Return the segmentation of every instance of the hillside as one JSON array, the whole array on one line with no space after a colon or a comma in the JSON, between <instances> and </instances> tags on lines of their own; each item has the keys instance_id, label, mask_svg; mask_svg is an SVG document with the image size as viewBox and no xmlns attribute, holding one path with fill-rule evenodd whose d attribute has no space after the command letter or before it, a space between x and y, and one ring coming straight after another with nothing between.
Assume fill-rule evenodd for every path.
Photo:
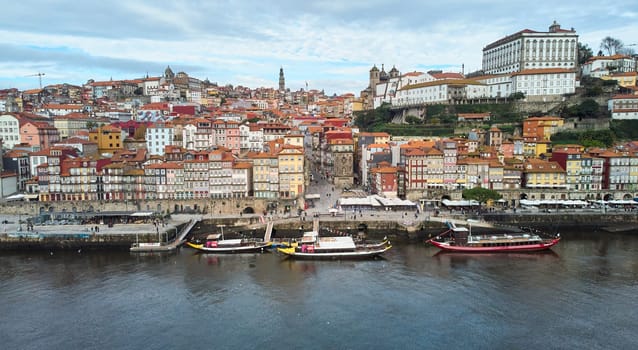
<instances>
[{"instance_id":1,"label":"hillside","mask_svg":"<svg viewBox=\"0 0 638 350\"><path fill-rule=\"evenodd\" d=\"M397 113L405 113L384 105L372 111L358 112L354 123L364 131L383 131L398 136L448 136L465 134L472 129L488 129L495 124L504 132L506 137L521 135L522 121L529 116L557 116L565 119L564 135L557 135L556 141L568 140L573 142L583 138L581 134L586 134L585 138L597 137L599 132L604 139L606 145L611 137L612 141L638 139L638 121L611 121L606 102L620 90L615 81L592 78L583 78L575 93L563 96L562 100L546 102L535 102L524 99L508 99L498 103L486 103L445 105L441 104L424 106L423 115L409 115L397 118ZM457 113L484 113L491 112L490 120L483 122L458 122Z\"/></svg>"}]
</instances>

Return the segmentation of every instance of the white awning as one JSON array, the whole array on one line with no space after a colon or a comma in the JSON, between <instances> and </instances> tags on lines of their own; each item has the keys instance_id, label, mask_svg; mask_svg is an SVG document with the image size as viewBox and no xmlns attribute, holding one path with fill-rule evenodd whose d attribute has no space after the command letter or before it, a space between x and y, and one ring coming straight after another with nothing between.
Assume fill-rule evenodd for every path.
<instances>
[{"instance_id":1,"label":"white awning","mask_svg":"<svg viewBox=\"0 0 638 350\"><path fill-rule=\"evenodd\" d=\"M23 194L17 194L4 198L7 200L21 200L25 198L25 195Z\"/></svg>"},{"instance_id":2,"label":"white awning","mask_svg":"<svg viewBox=\"0 0 638 350\"><path fill-rule=\"evenodd\" d=\"M440 202L444 205L449 207L450 206L478 206L479 202L475 200L461 200L457 201L453 200L444 199Z\"/></svg>"},{"instance_id":3,"label":"white awning","mask_svg":"<svg viewBox=\"0 0 638 350\"><path fill-rule=\"evenodd\" d=\"M136 212L131 214L130 215L130 216L137 217L149 217L153 215L153 212Z\"/></svg>"}]
</instances>

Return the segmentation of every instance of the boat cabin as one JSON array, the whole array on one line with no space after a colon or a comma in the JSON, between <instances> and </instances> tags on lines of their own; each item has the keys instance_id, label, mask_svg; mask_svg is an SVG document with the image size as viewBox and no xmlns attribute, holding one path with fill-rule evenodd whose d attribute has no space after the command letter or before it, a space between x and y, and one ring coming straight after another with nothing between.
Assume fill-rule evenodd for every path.
<instances>
[{"instance_id":1,"label":"boat cabin","mask_svg":"<svg viewBox=\"0 0 638 350\"><path fill-rule=\"evenodd\" d=\"M524 235L493 235L489 236L485 235L469 236L468 239L467 244L470 245L486 247L512 246L516 246L542 243L542 238L537 235L522 234Z\"/></svg>"},{"instance_id":2,"label":"boat cabin","mask_svg":"<svg viewBox=\"0 0 638 350\"><path fill-rule=\"evenodd\" d=\"M353 251L357 249L354 241L351 236L319 237L317 232L312 231L310 232L306 232L301 238L298 244L298 248L300 252L309 252L307 253L316 252L336 252Z\"/></svg>"},{"instance_id":3,"label":"boat cabin","mask_svg":"<svg viewBox=\"0 0 638 350\"><path fill-rule=\"evenodd\" d=\"M222 247L226 247L241 246L244 240L240 239L223 239L223 236L220 234L211 234L206 237L206 242L204 246L208 248Z\"/></svg>"}]
</instances>

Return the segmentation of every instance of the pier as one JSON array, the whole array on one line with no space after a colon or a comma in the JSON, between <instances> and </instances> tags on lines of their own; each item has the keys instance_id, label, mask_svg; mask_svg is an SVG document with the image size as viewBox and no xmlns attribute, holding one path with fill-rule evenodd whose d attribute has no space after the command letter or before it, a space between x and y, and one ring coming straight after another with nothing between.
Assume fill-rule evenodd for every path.
<instances>
[{"instance_id":1,"label":"pier","mask_svg":"<svg viewBox=\"0 0 638 350\"><path fill-rule=\"evenodd\" d=\"M167 244L163 244L162 242L148 243L141 243L137 242L132 245L130 249L131 252L168 252L176 250L180 246L185 243L186 237L190 232L190 230L201 220L197 219L191 219L186 226L183 227L181 231L176 238Z\"/></svg>"},{"instance_id":2,"label":"pier","mask_svg":"<svg viewBox=\"0 0 638 350\"><path fill-rule=\"evenodd\" d=\"M187 236L201 221L201 215L179 215L172 215L172 216L160 223L146 222L136 223L94 224L67 224L27 225L23 217L3 215L0 225L0 250L36 250L40 249L53 250L61 249L65 250L82 249L108 249L138 251L172 251L183 244Z\"/></svg>"}]
</instances>

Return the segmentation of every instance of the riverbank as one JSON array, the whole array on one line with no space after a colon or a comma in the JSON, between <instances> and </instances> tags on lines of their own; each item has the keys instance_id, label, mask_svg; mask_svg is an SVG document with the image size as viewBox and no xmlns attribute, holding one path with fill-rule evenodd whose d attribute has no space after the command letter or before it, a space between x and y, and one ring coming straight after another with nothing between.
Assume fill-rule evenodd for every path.
<instances>
[{"instance_id":1,"label":"riverbank","mask_svg":"<svg viewBox=\"0 0 638 350\"><path fill-rule=\"evenodd\" d=\"M2 215L0 222L0 250L120 250L128 250L133 243L145 243L168 242L174 239L177 233L193 218L198 219L202 216L182 215L175 215L162 222L152 223L108 224L103 223L80 225L63 224L55 225L36 225L30 226L18 216Z\"/></svg>"},{"instance_id":2,"label":"riverbank","mask_svg":"<svg viewBox=\"0 0 638 350\"><path fill-rule=\"evenodd\" d=\"M264 236L267 220L274 221L273 239L300 237L304 232L312 229L312 221L306 217L283 217L265 218L254 215L204 217L200 215L178 214L172 215L160 224L146 223L103 225L38 225L26 232L26 225L17 217L3 216L2 232L0 236L0 250L70 250L85 249L128 250L133 243L170 242L181 228L192 219L201 221L190 231L188 237L204 237L209 233L218 231L218 226L223 225L227 238L249 237L258 239ZM638 233L638 216L632 212L600 213L580 212L534 213L491 213L480 215L462 215L450 212L443 212L436 216L401 212L370 212L350 215L322 215L318 217L321 235L353 235L362 234L371 239L380 239L386 236L396 243L420 242L445 230L445 221L453 221L458 225L471 225L476 233L485 232L516 230L521 227L531 227L552 235L556 233L585 231L600 234L619 232Z\"/></svg>"}]
</instances>

